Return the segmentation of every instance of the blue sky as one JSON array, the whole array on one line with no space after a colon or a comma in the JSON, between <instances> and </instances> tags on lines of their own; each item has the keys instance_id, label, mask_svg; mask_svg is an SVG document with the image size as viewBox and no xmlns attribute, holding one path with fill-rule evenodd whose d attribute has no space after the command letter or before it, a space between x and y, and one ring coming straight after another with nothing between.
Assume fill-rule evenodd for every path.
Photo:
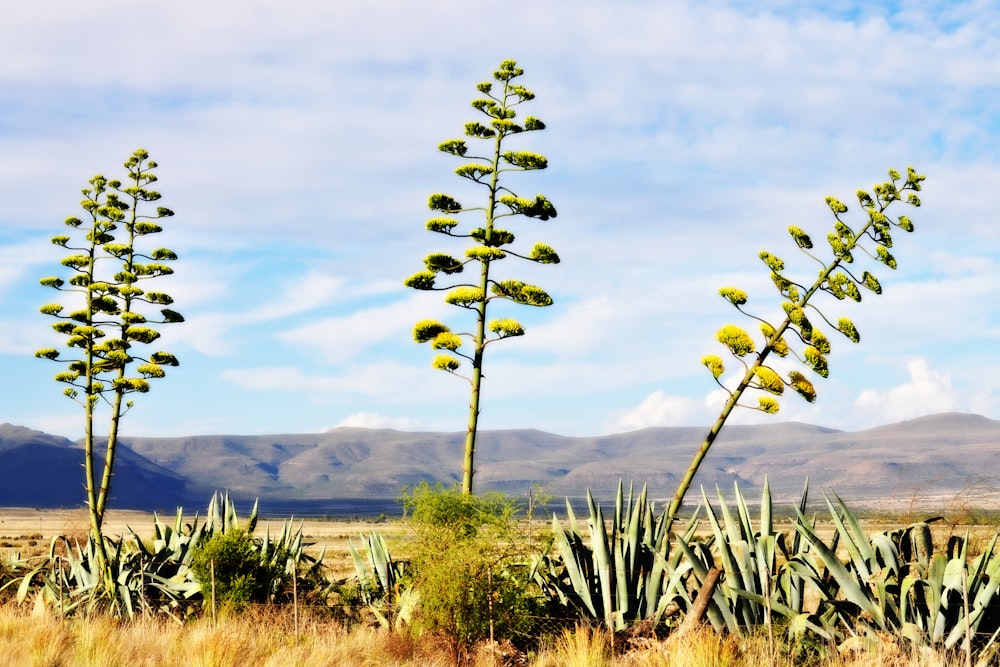
<instances>
[{"instance_id":1,"label":"blue sky","mask_svg":"<svg viewBox=\"0 0 1000 667\"><path fill-rule=\"evenodd\" d=\"M0 420L79 438L81 411L52 379L57 365L32 358L36 348L61 343L37 308L59 296L37 281L56 272L62 253L48 242L79 209L79 191L93 174L120 175L122 162L140 145L158 162L162 203L176 211L158 240L181 255L174 275L157 286L174 297L187 322L163 328L162 345L183 363L137 402L123 429L133 435L314 432L342 425L458 431L466 426L468 385L429 366L433 351L410 340L414 321L437 316L459 330L472 326L465 312L402 285L428 252L462 248L424 230L429 193L463 191L454 159L435 150L478 114L468 104L502 59L517 59L536 98L524 111L545 120L548 130L514 139L549 158L549 170L521 176L522 193L548 195L560 213L553 221L517 223L518 239L552 244L564 261L542 268L503 262L506 275L540 283L557 301L551 308L498 310L525 322L527 334L488 350L481 428L538 428L568 435L592 435L660 425L708 425L724 401L699 359L722 350L713 335L723 324L751 325L716 294L726 284L746 288L756 313L772 315L780 302L756 253L765 248L812 275L784 230L795 223L822 240L833 222L823 198L832 194L851 204L854 192L911 165L927 176L921 209L910 212L917 232L895 236L898 271L878 270L885 294L856 303L830 303L829 317L851 316L863 336L859 346L833 336L829 380L815 379L819 398L812 406L789 395L776 417L744 410L735 421L804 421L849 431L951 409L1000 418L997 287L1000 252L1000 10L994 2L646 1L503 2L486 12L477 2L276 2L261 0L153 3L50 1L42 8L26 2L6 8L0 34L0 363L4 380Z\"/></svg>"}]
</instances>

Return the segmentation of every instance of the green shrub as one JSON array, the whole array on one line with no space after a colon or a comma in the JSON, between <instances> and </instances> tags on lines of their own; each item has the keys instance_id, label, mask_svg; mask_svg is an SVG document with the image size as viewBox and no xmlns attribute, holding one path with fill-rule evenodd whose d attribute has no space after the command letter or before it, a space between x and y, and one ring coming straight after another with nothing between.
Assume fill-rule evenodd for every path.
<instances>
[{"instance_id":1,"label":"green shrub","mask_svg":"<svg viewBox=\"0 0 1000 667\"><path fill-rule=\"evenodd\" d=\"M200 543L194 552L191 568L202 589L205 600L211 600L214 585L214 600L224 608L232 610L240 610L252 602L261 603L269 601L273 591L280 587L282 574L280 569L261 562L260 545L249 533L239 528L214 534Z\"/></svg>"},{"instance_id":2,"label":"green shrub","mask_svg":"<svg viewBox=\"0 0 1000 667\"><path fill-rule=\"evenodd\" d=\"M404 495L403 502L414 537L412 582L419 596L419 604L414 621L417 629L437 635L446 641L458 660L477 643L489 637L517 641L536 634L531 627L539 612L539 592L532 580L532 555L526 552L524 538L515 519L516 503L502 494L492 493L479 496L464 494L459 487L448 488L423 484Z\"/></svg>"}]
</instances>

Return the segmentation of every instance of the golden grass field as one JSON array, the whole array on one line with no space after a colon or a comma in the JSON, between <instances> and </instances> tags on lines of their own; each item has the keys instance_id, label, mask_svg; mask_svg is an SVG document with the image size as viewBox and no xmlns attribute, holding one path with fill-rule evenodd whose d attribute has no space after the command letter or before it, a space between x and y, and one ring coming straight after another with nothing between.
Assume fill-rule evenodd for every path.
<instances>
[{"instance_id":1,"label":"golden grass field","mask_svg":"<svg viewBox=\"0 0 1000 667\"><path fill-rule=\"evenodd\" d=\"M181 665L206 667L446 667L456 662L442 645L424 638L367 627L348 630L334 621L304 620L295 634L289 614L281 611L248 613L214 622L205 617L182 625L168 621L148 619L125 623L102 617L60 619L52 615L33 613L30 608L0 607L0 656L5 667L175 667ZM805 661L772 648L764 635L741 642L706 628L663 640L639 638L615 649L611 637L602 631L581 627L557 636L529 654L518 653L505 646L482 645L464 664L474 667L787 667L806 665L818 667L959 667L965 664L960 655L945 659L933 653L914 653L890 640L863 651L835 655L822 661Z\"/></svg>"}]
</instances>

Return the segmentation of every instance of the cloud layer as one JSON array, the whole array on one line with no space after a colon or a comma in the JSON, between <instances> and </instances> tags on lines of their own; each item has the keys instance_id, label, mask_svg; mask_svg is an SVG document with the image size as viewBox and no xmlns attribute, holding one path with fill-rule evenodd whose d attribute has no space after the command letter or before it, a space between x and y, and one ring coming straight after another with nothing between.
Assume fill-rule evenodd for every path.
<instances>
[{"instance_id":1,"label":"cloud layer","mask_svg":"<svg viewBox=\"0 0 1000 667\"><path fill-rule=\"evenodd\" d=\"M879 273L885 293L857 304L829 303L830 316L849 315L863 333L860 347L835 339L829 381L818 380L815 406L786 399L779 417L850 429L947 409L998 414L994 345L1000 329L993 293L1000 256L996 211L1000 210L1000 11L990 2L869 3L772 1L509 3L488 16L475 3L377 1L364 3L180 2L140 7L115 0L86 4L58 0L42 10L26 4L8 8L0 33L7 57L0 62L0 361L11 391L0 419L77 436L76 408L50 379L57 369L30 356L54 339L37 307L58 297L37 286L38 278L59 271L60 250L47 244L78 207L79 190L94 173L116 174L132 149L145 145L159 163L163 203L176 211L161 241L181 254L176 275L162 285L187 319L162 338L183 364L137 404L126 425L135 434L308 431L339 425L464 430L468 384L429 368L432 352L410 340L415 320L444 317L457 329L471 326L466 313L401 286L429 251L462 249L424 231L427 195L443 191L476 198L451 172L457 163L434 149L476 116L468 103L502 58L517 58L536 97L528 112L545 120L548 130L515 139L549 157L550 169L510 181L523 194L545 193L559 209L556 220L518 224L518 239L549 242L563 257L561 265L537 268L505 262L504 273L541 284L556 298L553 308L497 312L522 319L529 333L488 351L482 427L529 427L581 435L662 425L708 425L724 398L699 361L720 350L714 331L743 317L716 295L725 284L749 290L753 312L769 317L780 303L756 254L764 247L782 256L808 280L814 269L796 254L785 228L795 223L822 240L832 221L822 199L830 193L850 203L855 192L910 164L928 176L923 208L912 213L917 232L895 239L899 270ZM127 15L135 32L95 33Z\"/></svg>"}]
</instances>

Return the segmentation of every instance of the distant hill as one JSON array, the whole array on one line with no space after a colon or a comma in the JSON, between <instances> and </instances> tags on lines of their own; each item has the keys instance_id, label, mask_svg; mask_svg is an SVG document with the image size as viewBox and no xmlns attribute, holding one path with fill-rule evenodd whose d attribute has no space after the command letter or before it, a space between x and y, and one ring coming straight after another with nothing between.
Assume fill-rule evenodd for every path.
<instances>
[{"instance_id":1,"label":"distant hill","mask_svg":"<svg viewBox=\"0 0 1000 667\"><path fill-rule=\"evenodd\" d=\"M178 505L201 507L214 489L227 489L239 499L255 498L300 514L314 512L330 499L396 498L403 486L426 481L459 482L464 433L418 433L381 429L337 428L323 433L256 436L223 435L170 438L125 438L113 487L113 507L168 510ZM872 500L924 498L999 506L1000 422L976 415L947 413L850 433L797 423L726 427L704 464L695 483L711 490L716 484L728 492L736 480L750 498L760 490L766 477L778 498L796 498L808 477L812 489L834 491L846 499ZM594 437L567 437L534 430L481 431L477 449L477 489L498 490L521 496L538 483L555 497L583 495L588 487L599 497L610 498L620 479L648 485L653 497L669 498L704 435L705 428L653 428L627 433ZM80 443L6 424L0 427L0 506L77 506L83 500Z\"/></svg>"},{"instance_id":2,"label":"distant hill","mask_svg":"<svg viewBox=\"0 0 1000 667\"><path fill-rule=\"evenodd\" d=\"M0 427L0 507L74 507L82 505L85 499L84 474L84 452L82 446L67 439L3 423ZM116 472L112 489L112 506L149 510L181 506L195 494L197 488L181 476L159 466L127 448L122 448L116 460ZM204 500L197 504L204 505L210 495L203 491ZM103 457L98 457L98 464L103 466Z\"/></svg>"}]
</instances>

